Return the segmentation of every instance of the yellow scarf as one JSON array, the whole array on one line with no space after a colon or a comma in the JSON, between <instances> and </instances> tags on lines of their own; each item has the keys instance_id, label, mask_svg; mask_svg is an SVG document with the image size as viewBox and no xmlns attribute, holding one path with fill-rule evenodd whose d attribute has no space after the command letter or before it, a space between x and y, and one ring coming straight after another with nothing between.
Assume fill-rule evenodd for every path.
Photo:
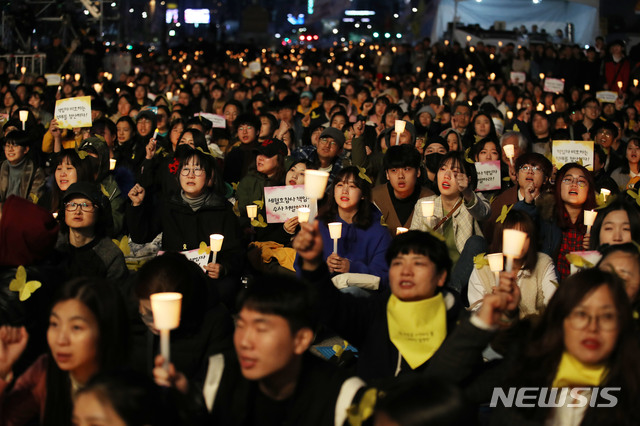
<instances>
[{"instance_id":1,"label":"yellow scarf","mask_svg":"<svg viewBox=\"0 0 640 426\"><path fill-rule=\"evenodd\" d=\"M608 369L604 364L590 365L584 364L577 359L572 355L565 351L562 356L552 387L559 387L599 386L608 373Z\"/></svg>"},{"instance_id":2,"label":"yellow scarf","mask_svg":"<svg viewBox=\"0 0 640 426\"><path fill-rule=\"evenodd\" d=\"M387 315L389 334L391 341L413 370L425 363L436 351L441 345L447 335L446 308L442 294L440 293L433 297L425 300L406 302L400 300L392 294L387 305Z\"/></svg>"}]
</instances>

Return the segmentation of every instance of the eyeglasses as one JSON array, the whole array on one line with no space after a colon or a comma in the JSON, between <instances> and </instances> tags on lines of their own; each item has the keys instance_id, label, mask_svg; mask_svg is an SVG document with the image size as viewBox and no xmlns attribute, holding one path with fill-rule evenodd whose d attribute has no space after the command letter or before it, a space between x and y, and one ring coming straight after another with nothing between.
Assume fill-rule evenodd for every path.
<instances>
[{"instance_id":1,"label":"eyeglasses","mask_svg":"<svg viewBox=\"0 0 640 426\"><path fill-rule=\"evenodd\" d=\"M618 315L614 312L609 312L597 315L593 315L581 310L577 310L572 312L567 318L570 326L576 330L582 330L590 326L592 319L595 319L598 328L604 331L611 331L618 328Z\"/></svg>"},{"instance_id":2,"label":"eyeglasses","mask_svg":"<svg viewBox=\"0 0 640 426\"><path fill-rule=\"evenodd\" d=\"M183 176L189 176L193 171L194 176L198 177L202 176L205 170L202 168L194 168L192 169L184 167L179 173Z\"/></svg>"},{"instance_id":3,"label":"eyeglasses","mask_svg":"<svg viewBox=\"0 0 640 426\"><path fill-rule=\"evenodd\" d=\"M69 203L65 203L65 210L69 212L74 212L80 207L83 212L92 212L95 210L96 206L92 203L83 203L67 202Z\"/></svg>"},{"instance_id":4,"label":"eyeglasses","mask_svg":"<svg viewBox=\"0 0 640 426\"><path fill-rule=\"evenodd\" d=\"M254 127L252 126L242 126L238 128L238 130L239 132L250 131L254 129Z\"/></svg>"},{"instance_id":5,"label":"eyeglasses","mask_svg":"<svg viewBox=\"0 0 640 426\"><path fill-rule=\"evenodd\" d=\"M578 186L582 188L587 186L589 184L586 180L579 178L566 177L562 179L562 184L567 185L573 185L574 183L578 185Z\"/></svg>"},{"instance_id":6,"label":"eyeglasses","mask_svg":"<svg viewBox=\"0 0 640 426\"><path fill-rule=\"evenodd\" d=\"M538 166L537 166L524 165L520 167L520 171L527 173L531 172L535 174L542 173L542 168Z\"/></svg>"},{"instance_id":7,"label":"eyeglasses","mask_svg":"<svg viewBox=\"0 0 640 426\"><path fill-rule=\"evenodd\" d=\"M328 145L331 147L337 146L337 144L334 140L330 140L327 138L321 138L318 143L320 145Z\"/></svg>"}]
</instances>

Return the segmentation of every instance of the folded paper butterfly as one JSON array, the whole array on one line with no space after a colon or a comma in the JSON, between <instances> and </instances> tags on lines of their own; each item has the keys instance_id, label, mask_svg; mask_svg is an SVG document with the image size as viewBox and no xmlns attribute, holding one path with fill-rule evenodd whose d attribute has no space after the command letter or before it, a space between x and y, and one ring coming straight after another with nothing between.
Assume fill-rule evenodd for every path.
<instances>
[{"instance_id":1,"label":"folded paper butterfly","mask_svg":"<svg viewBox=\"0 0 640 426\"><path fill-rule=\"evenodd\" d=\"M42 286L41 282L35 281L26 281L27 276L25 266L19 266L16 272L16 278L11 281L9 287L10 291L19 292L19 300L24 301L28 299L34 292Z\"/></svg>"}]
</instances>

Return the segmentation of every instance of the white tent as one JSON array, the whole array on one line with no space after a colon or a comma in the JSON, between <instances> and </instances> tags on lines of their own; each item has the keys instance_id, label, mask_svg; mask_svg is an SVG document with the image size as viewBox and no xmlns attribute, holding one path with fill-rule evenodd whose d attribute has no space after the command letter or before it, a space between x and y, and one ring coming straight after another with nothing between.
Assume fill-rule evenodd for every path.
<instances>
[{"instance_id":1,"label":"white tent","mask_svg":"<svg viewBox=\"0 0 640 426\"><path fill-rule=\"evenodd\" d=\"M537 25L539 30L544 29L553 36L558 28L564 30L567 23L572 23L574 27L574 41L579 45L593 44L598 33L598 0L541 0L536 4L531 0L440 0L431 39L436 40L442 38L447 28L447 23L454 21L454 11L457 10L458 22L466 25L479 24L481 28L488 29L497 21L505 21L507 31L524 24L529 31L532 25Z\"/></svg>"}]
</instances>

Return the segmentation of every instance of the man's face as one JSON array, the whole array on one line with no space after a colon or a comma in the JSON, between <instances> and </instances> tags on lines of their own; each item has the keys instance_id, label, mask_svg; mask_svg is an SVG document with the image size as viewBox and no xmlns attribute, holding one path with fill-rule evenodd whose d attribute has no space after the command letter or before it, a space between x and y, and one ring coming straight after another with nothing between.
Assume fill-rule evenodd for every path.
<instances>
[{"instance_id":1,"label":"man's face","mask_svg":"<svg viewBox=\"0 0 640 426\"><path fill-rule=\"evenodd\" d=\"M412 194L416 184L417 179L420 175L420 171L413 167L400 167L396 168L391 168L386 171L386 176L397 195L402 195L407 194L407 196Z\"/></svg>"},{"instance_id":2,"label":"man's face","mask_svg":"<svg viewBox=\"0 0 640 426\"><path fill-rule=\"evenodd\" d=\"M582 109L583 115L591 120L596 120L600 114L600 107L598 103L594 102L590 102L583 108Z\"/></svg>"},{"instance_id":3,"label":"man's face","mask_svg":"<svg viewBox=\"0 0 640 426\"><path fill-rule=\"evenodd\" d=\"M317 149L317 154L320 159L324 159L333 160L340 152L342 148L338 144L333 138L329 137L319 138Z\"/></svg>"},{"instance_id":4,"label":"man's face","mask_svg":"<svg viewBox=\"0 0 640 426\"><path fill-rule=\"evenodd\" d=\"M146 136L150 134L152 130L152 121L146 118L141 118L137 121L136 125L138 132L142 137Z\"/></svg>"},{"instance_id":5,"label":"man's face","mask_svg":"<svg viewBox=\"0 0 640 426\"><path fill-rule=\"evenodd\" d=\"M274 378L286 372L295 357L302 355L310 345L304 337L304 331L309 329L302 329L292 334L289 324L282 316L262 313L245 307L240 312L237 317L234 335L234 344L243 376L249 380L266 380Z\"/></svg>"},{"instance_id":6,"label":"man's face","mask_svg":"<svg viewBox=\"0 0 640 426\"><path fill-rule=\"evenodd\" d=\"M455 125L457 129L466 129L470 121L470 109L464 106L460 106L455 110L454 117L456 122Z\"/></svg>"}]
</instances>

